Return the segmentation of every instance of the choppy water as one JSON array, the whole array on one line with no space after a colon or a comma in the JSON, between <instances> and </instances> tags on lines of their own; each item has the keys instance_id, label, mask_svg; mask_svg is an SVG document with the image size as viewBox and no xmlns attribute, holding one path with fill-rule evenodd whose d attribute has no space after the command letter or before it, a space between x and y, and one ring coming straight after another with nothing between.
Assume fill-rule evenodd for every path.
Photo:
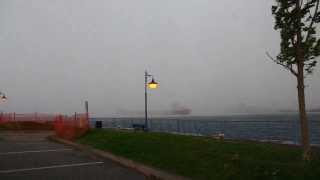
<instances>
[{"instance_id":1,"label":"choppy water","mask_svg":"<svg viewBox=\"0 0 320 180\"><path fill-rule=\"evenodd\" d=\"M287 114L255 115L243 115L199 117L176 117L154 118L149 118L149 126L151 131L162 132L166 132L201 135L215 135L222 132L226 138L235 139L246 139L268 141L278 141L282 143L299 144L300 142L300 126L298 114L294 113L289 113ZM132 128L132 124L144 124L144 118L109 118L90 118L92 126L98 120L103 122L103 128ZM315 145L320 145L320 113L309 113L308 117L311 143Z\"/></svg>"}]
</instances>

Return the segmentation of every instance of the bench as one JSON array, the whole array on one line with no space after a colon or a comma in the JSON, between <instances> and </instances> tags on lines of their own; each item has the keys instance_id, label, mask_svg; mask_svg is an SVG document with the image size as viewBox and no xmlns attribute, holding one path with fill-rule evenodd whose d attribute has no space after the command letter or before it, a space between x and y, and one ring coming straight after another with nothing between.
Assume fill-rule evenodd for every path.
<instances>
[{"instance_id":1,"label":"bench","mask_svg":"<svg viewBox=\"0 0 320 180\"><path fill-rule=\"evenodd\" d=\"M145 130L145 125L143 124L132 124L132 128L136 131L142 130L140 131Z\"/></svg>"}]
</instances>

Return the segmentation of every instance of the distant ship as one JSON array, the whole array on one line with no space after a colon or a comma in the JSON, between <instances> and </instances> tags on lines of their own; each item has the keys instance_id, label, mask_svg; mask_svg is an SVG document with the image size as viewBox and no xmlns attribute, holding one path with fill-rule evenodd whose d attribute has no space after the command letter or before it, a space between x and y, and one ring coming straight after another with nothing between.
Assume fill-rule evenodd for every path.
<instances>
[{"instance_id":1,"label":"distant ship","mask_svg":"<svg viewBox=\"0 0 320 180\"><path fill-rule=\"evenodd\" d=\"M186 107L182 107L176 106L177 107L173 107L175 108L168 113L171 115L186 115L190 114L192 110L191 109Z\"/></svg>"},{"instance_id":2,"label":"distant ship","mask_svg":"<svg viewBox=\"0 0 320 180\"><path fill-rule=\"evenodd\" d=\"M189 108L185 106L181 105L177 103L175 103L172 105L172 109L171 109L168 114L171 115L186 115L190 114L192 110Z\"/></svg>"}]
</instances>

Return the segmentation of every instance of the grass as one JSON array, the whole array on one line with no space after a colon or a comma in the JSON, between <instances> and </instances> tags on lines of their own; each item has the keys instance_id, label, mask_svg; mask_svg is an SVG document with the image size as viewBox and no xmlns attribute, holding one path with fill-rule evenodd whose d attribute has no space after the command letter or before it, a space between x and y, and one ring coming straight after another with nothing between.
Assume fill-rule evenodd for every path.
<instances>
[{"instance_id":1,"label":"grass","mask_svg":"<svg viewBox=\"0 0 320 180\"><path fill-rule=\"evenodd\" d=\"M244 180L257 179L261 180L298 179L320 179L320 160L314 160L310 162L302 162L301 157L302 152L299 148L266 143L235 141L221 141L206 137L199 137L158 133L151 133L107 130L92 130L87 134L78 139L77 142L91 146L95 148L108 151L121 156L177 174L195 179L201 179L205 180L214 179L218 180L229 179Z\"/></svg>"}]
</instances>

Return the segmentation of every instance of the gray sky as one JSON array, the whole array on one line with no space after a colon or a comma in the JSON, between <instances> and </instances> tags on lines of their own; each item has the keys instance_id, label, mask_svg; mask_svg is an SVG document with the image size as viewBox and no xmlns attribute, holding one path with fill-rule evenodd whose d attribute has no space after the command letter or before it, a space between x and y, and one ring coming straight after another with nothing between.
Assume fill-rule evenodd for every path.
<instances>
[{"instance_id":1,"label":"gray sky","mask_svg":"<svg viewBox=\"0 0 320 180\"><path fill-rule=\"evenodd\" d=\"M0 104L0 110L22 112L57 112L70 113L83 110L83 100L89 100L90 110L95 116L117 116L120 110L143 111L144 105L143 77L145 68L160 82L160 88L150 92L150 108L155 111L169 110L174 102L192 108L193 115L225 114L242 104L260 109L283 109L296 107L296 85L294 77L288 72L266 58L265 51L276 55L279 48L279 33L273 30L274 21L270 9L273 1L269 0L120 0L30 0L26 1L12 0L0 0L0 90L7 94L9 102ZM310 108L320 106L320 71L318 66L313 76L307 79L307 103Z\"/></svg>"}]
</instances>

